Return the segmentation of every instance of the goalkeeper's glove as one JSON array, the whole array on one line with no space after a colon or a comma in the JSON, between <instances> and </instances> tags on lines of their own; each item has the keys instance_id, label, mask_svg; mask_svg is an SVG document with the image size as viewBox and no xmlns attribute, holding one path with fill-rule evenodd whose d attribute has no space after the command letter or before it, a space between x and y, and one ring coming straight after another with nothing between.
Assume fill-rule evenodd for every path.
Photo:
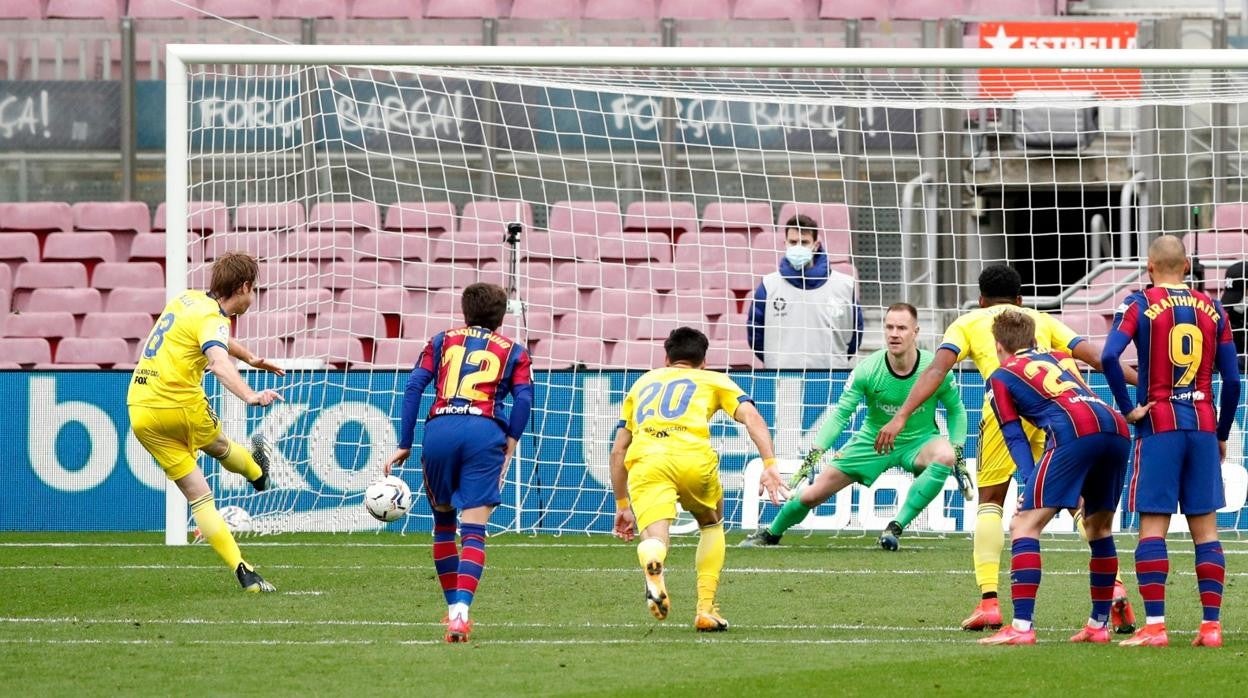
<instances>
[{"instance_id":1,"label":"goalkeeper's glove","mask_svg":"<svg viewBox=\"0 0 1248 698\"><path fill-rule=\"evenodd\" d=\"M975 485L966 466L966 461L964 455L964 447L959 445L954 445L955 461L953 467L953 474L957 485L965 501L970 501L974 498L975 492Z\"/></svg>"},{"instance_id":2,"label":"goalkeeper's glove","mask_svg":"<svg viewBox=\"0 0 1248 698\"><path fill-rule=\"evenodd\" d=\"M800 484L802 480L807 480L808 483L813 483L815 477L820 463L827 449L812 448L803 459L802 465L796 473L789 479L788 488L791 490L795 488Z\"/></svg>"}]
</instances>

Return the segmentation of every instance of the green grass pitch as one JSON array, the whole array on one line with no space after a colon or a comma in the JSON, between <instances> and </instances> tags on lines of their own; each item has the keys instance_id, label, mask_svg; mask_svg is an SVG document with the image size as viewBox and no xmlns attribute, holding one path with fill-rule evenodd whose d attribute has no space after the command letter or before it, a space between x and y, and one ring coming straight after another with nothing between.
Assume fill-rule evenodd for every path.
<instances>
[{"instance_id":1,"label":"green grass pitch","mask_svg":"<svg viewBox=\"0 0 1248 698\"><path fill-rule=\"evenodd\" d=\"M496 535L489 542L486 573L474 609L476 628L470 645L447 646L441 640L442 605L425 535L287 535L242 539L243 551L280 590L273 595L245 595L208 547L166 548L157 534L3 534L0 542L0 685L24 695L347 695L816 695L1034 695L1058 690L1116 695L1236 694L1242 689L1245 642L1242 582L1248 545L1227 542L1226 647L1218 651L1187 647L1199 619L1190 541L1172 539L1168 615L1172 647L1163 649L1068 645L1065 639L1080 627L1088 612L1085 547L1074 537L1043 540L1045 575L1038 602L1038 647L984 648L956 627L975 602L969 538L905 537L901 552L885 553L868 536L787 536L781 549L730 549L720 591L722 610L733 626L725 635L699 635L692 630L694 538L679 537L668 559L673 615L661 624L647 614L633 546L607 537ZM1129 587L1133 539L1123 535L1118 542ZM743 535L729 533L730 547Z\"/></svg>"}]
</instances>

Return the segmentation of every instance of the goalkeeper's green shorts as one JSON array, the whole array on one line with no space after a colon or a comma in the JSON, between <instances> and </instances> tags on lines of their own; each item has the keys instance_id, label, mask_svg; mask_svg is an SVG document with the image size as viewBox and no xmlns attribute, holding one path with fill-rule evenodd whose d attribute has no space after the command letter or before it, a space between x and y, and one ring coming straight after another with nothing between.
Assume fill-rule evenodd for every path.
<instances>
[{"instance_id":1,"label":"goalkeeper's green shorts","mask_svg":"<svg viewBox=\"0 0 1248 698\"><path fill-rule=\"evenodd\" d=\"M923 447L934 439L943 438L937 431L921 437L895 441L893 452L886 454L880 454L875 451L875 435L862 430L851 438L844 448L838 451L831 464L846 475L852 480L865 486L870 486L879 476L892 467L899 467L914 475L916 471L916 460Z\"/></svg>"}]
</instances>

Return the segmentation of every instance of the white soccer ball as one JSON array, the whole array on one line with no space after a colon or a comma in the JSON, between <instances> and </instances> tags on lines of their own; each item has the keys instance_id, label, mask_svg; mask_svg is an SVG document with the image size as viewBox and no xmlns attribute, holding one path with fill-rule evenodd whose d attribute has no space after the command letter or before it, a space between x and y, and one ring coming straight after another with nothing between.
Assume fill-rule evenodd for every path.
<instances>
[{"instance_id":1,"label":"white soccer ball","mask_svg":"<svg viewBox=\"0 0 1248 698\"><path fill-rule=\"evenodd\" d=\"M369 486L365 491L364 502L365 507L371 516L382 522L392 522L407 514L412 504L412 496L408 486L401 478L391 475Z\"/></svg>"},{"instance_id":2,"label":"white soccer ball","mask_svg":"<svg viewBox=\"0 0 1248 698\"><path fill-rule=\"evenodd\" d=\"M247 533L252 532L252 520L248 512L240 506L233 505L220 508L220 513L226 524L228 529L233 533Z\"/></svg>"}]
</instances>

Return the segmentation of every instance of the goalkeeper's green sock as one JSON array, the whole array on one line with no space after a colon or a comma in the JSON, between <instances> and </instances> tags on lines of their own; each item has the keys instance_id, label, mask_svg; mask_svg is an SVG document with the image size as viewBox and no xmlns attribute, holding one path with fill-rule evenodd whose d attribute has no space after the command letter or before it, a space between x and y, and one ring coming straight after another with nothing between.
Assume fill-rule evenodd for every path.
<instances>
[{"instance_id":1,"label":"goalkeeper's green sock","mask_svg":"<svg viewBox=\"0 0 1248 698\"><path fill-rule=\"evenodd\" d=\"M910 488L896 520L899 525L904 529L942 492L944 484L951 473L951 468L940 463L934 463L928 465L916 479Z\"/></svg>"},{"instance_id":2,"label":"goalkeeper's green sock","mask_svg":"<svg viewBox=\"0 0 1248 698\"><path fill-rule=\"evenodd\" d=\"M775 536L781 536L790 528L804 520L812 509L801 503L799 498L793 497L786 502L770 525L768 531Z\"/></svg>"}]
</instances>

